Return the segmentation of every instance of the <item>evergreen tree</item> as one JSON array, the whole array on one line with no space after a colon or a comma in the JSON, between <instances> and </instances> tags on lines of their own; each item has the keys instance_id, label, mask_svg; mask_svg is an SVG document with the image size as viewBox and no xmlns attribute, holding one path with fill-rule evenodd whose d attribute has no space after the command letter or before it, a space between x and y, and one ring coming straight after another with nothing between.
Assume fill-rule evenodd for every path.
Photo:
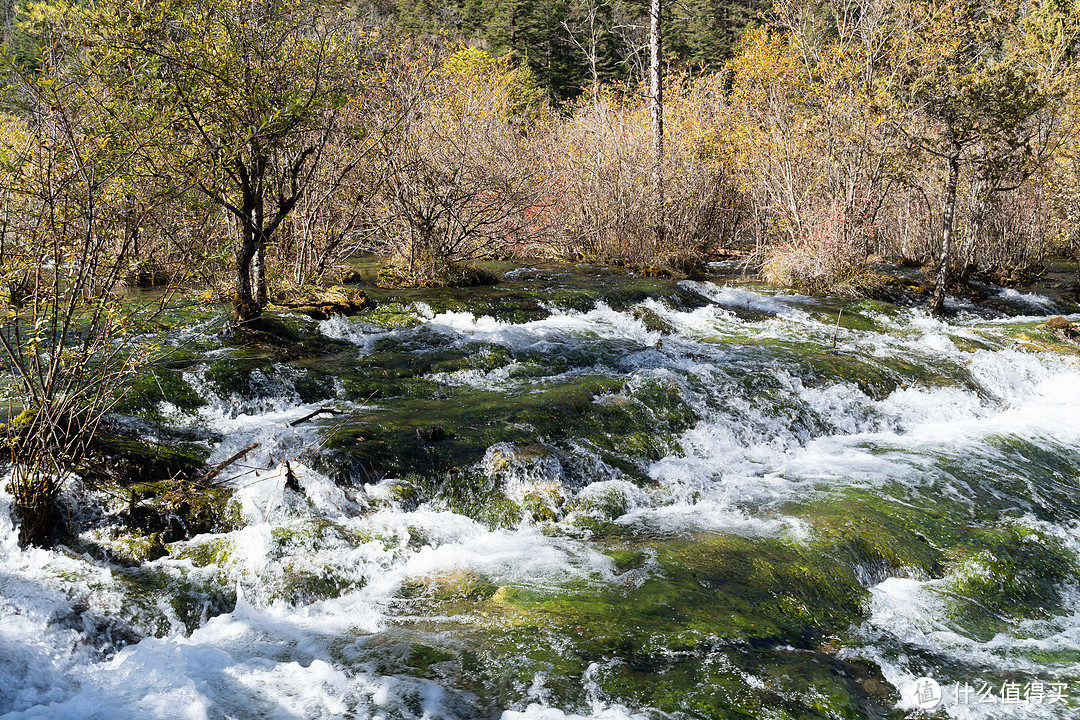
<instances>
[{"instance_id":1,"label":"evergreen tree","mask_svg":"<svg viewBox=\"0 0 1080 720\"><path fill-rule=\"evenodd\" d=\"M738 42L747 28L753 26L759 15L769 9L770 0L683 0L673 4L666 15L665 42L671 56L699 70L715 70L734 54Z\"/></svg>"}]
</instances>

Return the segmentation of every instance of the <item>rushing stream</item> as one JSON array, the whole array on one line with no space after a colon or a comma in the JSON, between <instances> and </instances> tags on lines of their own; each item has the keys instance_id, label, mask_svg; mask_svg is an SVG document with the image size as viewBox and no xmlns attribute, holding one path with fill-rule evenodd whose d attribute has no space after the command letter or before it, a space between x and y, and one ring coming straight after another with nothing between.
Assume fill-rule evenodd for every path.
<instances>
[{"instance_id":1,"label":"rushing stream","mask_svg":"<svg viewBox=\"0 0 1080 720\"><path fill-rule=\"evenodd\" d=\"M469 291L401 296L353 318L286 319L303 339L301 350L221 344L220 317L189 323L168 338L179 350L154 380L161 393L123 421L154 439L203 449L211 467L258 443L222 476L233 488L233 530L171 542L150 560L120 562L137 542L100 517L69 547L19 550L4 496L0 496L0 718L663 718L1070 718L1080 716L1080 370L1076 348L1037 327L1049 315L1077 311L1040 295L1000 291L1001 314L962 304L946 321L887 303L828 301L714 282L649 283L624 291L561 269L523 270L471 307ZM922 715L924 675L940 684L941 704Z\"/></svg>"}]
</instances>

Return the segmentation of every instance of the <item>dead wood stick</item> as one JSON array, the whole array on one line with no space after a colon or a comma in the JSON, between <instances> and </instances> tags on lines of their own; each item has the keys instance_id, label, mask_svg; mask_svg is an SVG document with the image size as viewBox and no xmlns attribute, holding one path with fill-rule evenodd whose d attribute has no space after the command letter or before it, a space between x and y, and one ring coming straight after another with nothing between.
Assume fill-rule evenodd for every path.
<instances>
[{"instance_id":1,"label":"dead wood stick","mask_svg":"<svg viewBox=\"0 0 1080 720\"><path fill-rule=\"evenodd\" d=\"M307 421L321 414L326 414L339 415L343 412L330 408L320 408L290 423L289 426L294 427Z\"/></svg>"},{"instance_id":2,"label":"dead wood stick","mask_svg":"<svg viewBox=\"0 0 1080 720\"><path fill-rule=\"evenodd\" d=\"M240 460L250 452L261 445L257 442L249 445L238 452L226 460L220 463L203 475L199 480L200 484L206 484L231 465Z\"/></svg>"}]
</instances>

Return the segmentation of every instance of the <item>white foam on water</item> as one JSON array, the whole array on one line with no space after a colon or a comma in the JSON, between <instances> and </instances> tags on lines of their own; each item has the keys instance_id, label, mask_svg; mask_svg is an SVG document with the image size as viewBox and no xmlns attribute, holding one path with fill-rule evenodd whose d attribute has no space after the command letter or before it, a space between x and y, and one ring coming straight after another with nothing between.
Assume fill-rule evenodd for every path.
<instances>
[{"instance_id":1,"label":"white foam on water","mask_svg":"<svg viewBox=\"0 0 1080 720\"><path fill-rule=\"evenodd\" d=\"M999 325L1004 325L1031 322L1041 322L1047 320L1047 315L1041 314L1037 315L1022 315L980 320L975 325L984 325L988 326ZM1080 313L1053 313L1059 315L1072 322L1080 322Z\"/></svg>"},{"instance_id":2,"label":"white foam on water","mask_svg":"<svg viewBox=\"0 0 1080 720\"><path fill-rule=\"evenodd\" d=\"M96 718L159 718L193 720L222 717L329 719L355 716L357 710L374 717L385 715L410 718L454 716L452 697L434 682L404 677L387 676L336 667L315 655L330 654L331 647L313 633L291 633L286 620L276 623L273 615L252 613L248 608L240 608L234 613L214 619L188 637L150 638L121 651L107 662L81 669L79 691L65 700L5 717ZM286 660L281 656L295 653L298 659Z\"/></svg>"},{"instance_id":3,"label":"white foam on water","mask_svg":"<svg viewBox=\"0 0 1080 720\"><path fill-rule=\"evenodd\" d=\"M846 657L868 659L879 666L885 679L901 693L900 708L908 710L919 708L915 682L920 678L936 675L924 658L933 657L935 663L952 667L947 678L939 672L935 678L944 689L942 707L949 717L963 719L1027 717L1046 718L1067 718L1072 711L1063 704L1040 704L1023 699L1016 703L1003 703L1002 675L1021 686L1031 682L1066 684L1065 697L1074 697L1080 672L1080 662L1050 663L1031 659L1038 654L1061 651L1074 656L1080 645L1080 596L1073 587L1068 592L1069 615L1042 620L1026 620L1015 624L1011 631L1000 632L987 640L974 639L958 631L945 619L949 577L928 581L891 577L871 588L870 617L858 631L867 645L843 652ZM961 688L967 687L990 692L981 704L976 696Z\"/></svg>"},{"instance_id":4,"label":"white foam on water","mask_svg":"<svg viewBox=\"0 0 1080 720\"><path fill-rule=\"evenodd\" d=\"M810 297L794 294L764 294L744 288L728 286L720 286L711 282L699 281L681 281L680 285L704 296L722 306L743 308L749 310L790 317L805 317L805 312L799 309L797 305L811 301Z\"/></svg>"},{"instance_id":5,"label":"white foam on water","mask_svg":"<svg viewBox=\"0 0 1080 720\"><path fill-rule=\"evenodd\" d=\"M582 714L570 712L538 703L529 705L522 711L511 710L503 711L502 720L651 720L655 714L636 712L620 704L595 703L588 714Z\"/></svg>"},{"instance_id":6,"label":"white foam on water","mask_svg":"<svg viewBox=\"0 0 1080 720\"><path fill-rule=\"evenodd\" d=\"M997 293L996 297L1003 300L1027 306L1048 313L1053 312L1056 307L1056 303L1048 297L1037 293L1024 293L1011 288L1003 288Z\"/></svg>"},{"instance_id":7,"label":"white foam on water","mask_svg":"<svg viewBox=\"0 0 1080 720\"><path fill-rule=\"evenodd\" d=\"M477 316L469 312L446 312L437 315L424 325L428 328L455 337L467 338L471 342L480 342L500 345L519 351L545 352L564 347L581 345L582 340L590 337L613 341L624 341L646 345L653 345L661 334L646 330L643 322L627 314L613 310L604 303L597 303L596 307L588 312L556 311L547 318L518 324L509 323L486 315Z\"/></svg>"},{"instance_id":8,"label":"white foam on water","mask_svg":"<svg viewBox=\"0 0 1080 720\"><path fill-rule=\"evenodd\" d=\"M645 713L633 710L624 705L606 700L597 680L599 674L620 661L613 660L602 663L591 663L586 669L581 678L581 684L586 694L586 708L581 712L567 711L563 709L552 707L547 700L546 676L543 672L537 674L528 692L529 700L522 709L511 709L503 712L501 720L647 720L655 717L656 713Z\"/></svg>"},{"instance_id":9,"label":"white foam on water","mask_svg":"<svg viewBox=\"0 0 1080 720\"><path fill-rule=\"evenodd\" d=\"M412 328L394 329L359 319L347 317L343 315L335 315L319 322L318 327L322 334L332 339L345 340L358 346L363 354L370 351L376 343L383 338L400 336L409 332ZM429 320L436 315L428 304L421 302L416 302L409 305L408 310L402 309L403 314L411 314L419 321Z\"/></svg>"},{"instance_id":10,"label":"white foam on water","mask_svg":"<svg viewBox=\"0 0 1080 720\"><path fill-rule=\"evenodd\" d=\"M335 315L319 323L320 332L328 338L339 340L345 340L359 347L365 352L369 350L377 340L390 336L395 332L380 326L351 319L341 315Z\"/></svg>"},{"instance_id":11,"label":"white foam on water","mask_svg":"<svg viewBox=\"0 0 1080 720\"><path fill-rule=\"evenodd\" d=\"M741 403L734 418L731 403L723 416L709 416L679 437L683 452L654 463L649 472L659 485L633 500L616 520L619 525L672 532L710 531L807 537L810 530L796 518L769 510L791 500L860 485L875 488L894 481L908 487L932 486L952 500L970 505L973 488L938 471L939 459L950 458L974 470L985 464L988 474L1006 472L1010 462L993 444L996 438L1020 437L1067 447L1080 447L1080 425L1075 420L1080 403L1080 376L1069 362L1011 351L966 353L970 374L979 384L980 392L952 386L900 388L877 402L850 385L807 388L794 381L787 386L800 407L813 409L832 423L828 434L805 438L786 416L775 417L751 403Z\"/></svg>"},{"instance_id":12,"label":"white foam on water","mask_svg":"<svg viewBox=\"0 0 1080 720\"><path fill-rule=\"evenodd\" d=\"M72 669L94 660L94 653L88 648L80 653L81 633L77 626L59 627L57 621L69 612L69 605L62 593L52 592L27 578L21 578L7 570L0 578L0 668L0 714L13 710L44 705L61 700L72 693L75 686L69 675Z\"/></svg>"},{"instance_id":13,"label":"white foam on water","mask_svg":"<svg viewBox=\"0 0 1080 720\"><path fill-rule=\"evenodd\" d=\"M1073 405L1071 368L1018 352L964 352L950 339L956 326L915 309L894 324L914 333L891 338L868 332L845 332L845 339L886 359L901 353L916 363L950 363L965 369L982 392L954 386L901 388L877 402L849 384L809 388L789 372L770 369L796 405L829 425L823 430L794 427L786 416L772 417L748 397L728 397L721 417L706 418L679 438L684 452L654 463L649 473L663 486L662 502L636 507L632 518L643 521L653 511L678 527L679 507L707 503L711 512L682 513L684 527L724 529L759 522L735 507L741 502L779 500L829 477L868 478L886 469L894 476L899 462L895 457L877 458L860 446L878 442L897 447L920 445L925 450L955 442L975 441L1021 420L1045 419L1032 429L1054 433L1058 418L1044 412L1042 382L1053 383L1051 405L1068 413ZM700 339L747 329L796 338L808 328L817 336L829 337L834 329L811 319L801 308L812 300L801 296L770 296L740 288L719 287L710 283L683 283L687 287L729 307L741 307L778 315L796 324L767 320L746 324L721 307L711 306L685 312L649 299L640 305L672 324L677 333L662 335L628 312L617 312L602 304L586 313L570 311L519 325L460 311L433 316L428 325L464 342L497 343L516 350L540 350L587 345L597 339L623 341L647 347L663 336L664 350L629 352L621 363L631 370L630 383L653 372L656 364L705 377L720 370L702 363L702 354L712 363L732 360L732 352ZM464 371L435 380L505 391L521 389L509 381L508 367L487 371ZM774 529L792 524L786 519L771 518L764 525ZM730 418L731 409L739 410L737 421Z\"/></svg>"},{"instance_id":14,"label":"white foam on water","mask_svg":"<svg viewBox=\"0 0 1080 720\"><path fill-rule=\"evenodd\" d=\"M364 707L377 716L382 711L406 717L449 717L469 705L432 681L390 676L329 662L336 652L385 627L387 606L403 582L413 577L425 581L458 571L475 572L496 584L557 590L576 578L600 587L626 581L609 557L567 538L545 536L534 529L491 531L466 517L422 508L410 514L389 510L341 520L346 528L374 539L353 544L322 539L308 547L302 542L286 557L275 554L277 532L290 525L260 523L215 539L232 542L232 551L220 568L236 580L241 596L234 611L214 618L192 633L144 639L104 661L77 650L80 631L55 626L56 616L70 611L68 594L62 589L46 597L38 587L28 587L24 605L12 608L13 583L5 581L0 628L20 639L0 661L0 677L10 680L15 693L0 709L15 712L11 717L133 717L198 718L223 716L328 718L346 716ZM268 598L266 590L301 573L353 573L357 588L338 597L295 606ZM23 565L34 559L40 566L29 575L56 575L57 559L41 550L16 553ZM72 558L70 567L84 573L93 567ZM422 712L408 711L419 702Z\"/></svg>"},{"instance_id":15,"label":"white foam on water","mask_svg":"<svg viewBox=\"0 0 1080 720\"><path fill-rule=\"evenodd\" d=\"M120 593L112 591L110 574L103 569L90 567L71 556L34 548L20 550L17 545L17 531L10 519L10 496L6 491L6 476L0 487L0 587L0 714L31 708L46 708L76 692L80 672L100 659L100 651L85 639L95 616L119 609ZM89 597L100 607L81 612L74 605L86 605Z\"/></svg>"},{"instance_id":16,"label":"white foam on water","mask_svg":"<svg viewBox=\"0 0 1080 720\"><path fill-rule=\"evenodd\" d=\"M429 373L424 378L448 387L469 387L477 389L507 393L534 389L568 380L583 375L611 373L610 369L599 365L582 368L575 368L559 373L533 375L522 371L528 368L523 364L512 362L506 365L489 370L475 369L464 369L448 372Z\"/></svg>"}]
</instances>

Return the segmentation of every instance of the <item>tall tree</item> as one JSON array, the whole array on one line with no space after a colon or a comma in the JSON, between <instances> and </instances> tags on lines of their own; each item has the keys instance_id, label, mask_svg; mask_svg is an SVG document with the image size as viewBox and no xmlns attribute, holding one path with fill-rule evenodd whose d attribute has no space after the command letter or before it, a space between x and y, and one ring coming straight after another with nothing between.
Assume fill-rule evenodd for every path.
<instances>
[{"instance_id":1,"label":"tall tree","mask_svg":"<svg viewBox=\"0 0 1080 720\"><path fill-rule=\"evenodd\" d=\"M308 187L336 124L337 113L363 75L363 49L349 43L341 16L327 15L318 0L146 0L135 5L117 0L108 0L102 5L116 31L102 39L112 50L128 59L131 75L113 80L132 84L141 102L149 103L171 120L174 172L187 176L212 201L228 211L237 221L235 317L240 323L258 317L266 303L265 248Z\"/></svg>"},{"instance_id":2,"label":"tall tree","mask_svg":"<svg viewBox=\"0 0 1080 720\"><path fill-rule=\"evenodd\" d=\"M680 0L669 5L664 31L666 49L670 54L696 70L718 70L724 61L732 56L740 39L748 28L753 27L759 16L766 12L773 3L763 0Z\"/></svg>"},{"instance_id":3,"label":"tall tree","mask_svg":"<svg viewBox=\"0 0 1080 720\"><path fill-rule=\"evenodd\" d=\"M942 168L939 248L930 311L942 314L953 249L958 190L964 170L975 172L986 184L988 193L1017 187L1047 156L1045 116L1067 89L1072 64L1060 62L1059 41L1046 38L1075 39L1075 14L1046 18L1046 6L1057 4L1052 0L919 0L903 7L899 13L907 20L893 47L890 59L898 71L889 76L896 117L917 146Z\"/></svg>"},{"instance_id":4,"label":"tall tree","mask_svg":"<svg viewBox=\"0 0 1080 720\"><path fill-rule=\"evenodd\" d=\"M661 29L663 5L662 0L651 0L650 11L650 77L651 123L653 154L652 180L654 197L655 229L656 251L660 252L664 246L665 205L664 198L663 131L663 62L662 33Z\"/></svg>"}]
</instances>

